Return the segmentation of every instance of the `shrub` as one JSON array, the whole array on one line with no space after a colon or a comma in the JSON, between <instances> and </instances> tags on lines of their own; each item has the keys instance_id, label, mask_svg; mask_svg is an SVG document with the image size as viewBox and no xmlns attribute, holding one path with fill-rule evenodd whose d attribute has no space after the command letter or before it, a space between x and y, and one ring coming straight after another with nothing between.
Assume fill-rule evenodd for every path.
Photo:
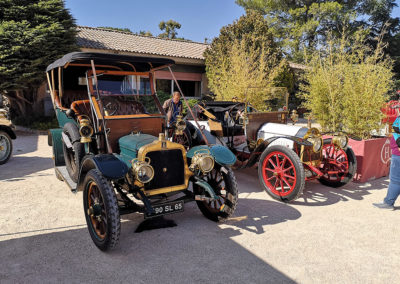
<instances>
[{"instance_id":1,"label":"shrub","mask_svg":"<svg viewBox=\"0 0 400 284\"><path fill-rule=\"evenodd\" d=\"M320 50L307 57L307 64L309 68L305 73L303 78L305 83L301 85L302 95L305 100L304 106L311 111L312 115L322 127L323 131L344 131L363 138L371 138L371 131L379 129L382 116L381 109L388 97L388 93L391 89L392 79L392 61L383 54L384 47L380 38L375 49L367 45L365 39L365 32L359 31L351 36L345 35L340 38L330 37L326 46L322 46Z\"/></svg>"}]
</instances>

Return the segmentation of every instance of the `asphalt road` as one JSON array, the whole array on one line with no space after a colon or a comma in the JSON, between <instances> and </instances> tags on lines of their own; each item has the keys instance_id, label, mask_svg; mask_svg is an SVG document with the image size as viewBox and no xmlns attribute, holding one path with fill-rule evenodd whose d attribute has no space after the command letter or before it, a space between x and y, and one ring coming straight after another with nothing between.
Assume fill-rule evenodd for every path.
<instances>
[{"instance_id":1,"label":"asphalt road","mask_svg":"<svg viewBox=\"0 0 400 284\"><path fill-rule=\"evenodd\" d=\"M47 136L19 136L14 145L14 155L6 165L0 166L0 283L54 283L58 282L81 283L286 283L398 283L400 274L400 210L384 211L373 208L370 203L383 200L389 181L385 178L364 184L351 184L339 189L326 188L317 182L307 183L304 195L293 204L287 205L274 201L260 190L256 170L252 169L236 172L240 191L240 199L234 218L222 224L214 223L203 217L195 203L186 204L184 213L168 216L177 223L176 227L133 233L144 217L138 214L126 215L123 219L120 243L116 250L106 253L99 251L92 242L86 227L83 211L82 193L72 194L64 183L55 178L51 156L51 148L47 146Z\"/></svg>"}]
</instances>

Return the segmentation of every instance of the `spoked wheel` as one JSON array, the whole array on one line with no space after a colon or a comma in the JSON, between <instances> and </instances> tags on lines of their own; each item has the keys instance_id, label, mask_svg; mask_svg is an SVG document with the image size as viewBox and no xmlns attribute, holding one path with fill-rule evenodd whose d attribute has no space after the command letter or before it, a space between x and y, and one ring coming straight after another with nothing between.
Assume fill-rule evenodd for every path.
<instances>
[{"instance_id":1,"label":"spoked wheel","mask_svg":"<svg viewBox=\"0 0 400 284\"><path fill-rule=\"evenodd\" d=\"M10 137L6 132L0 131L0 165L3 164L4 164L10 159L12 152L12 141Z\"/></svg>"},{"instance_id":2,"label":"spoked wheel","mask_svg":"<svg viewBox=\"0 0 400 284\"><path fill-rule=\"evenodd\" d=\"M341 149L333 144L331 143L331 139L325 139L322 151L322 161L319 169L323 172L323 176L320 177L319 180L324 185L332 187L339 187L343 186L352 180L354 176L356 171L357 165L356 157L353 151L350 147L346 147L345 149Z\"/></svg>"},{"instance_id":3,"label":"spoked wheel","mask_svg":"<svg viewBox=\"0 0 400 284\"><path fill-rule=\"evenodd\" d=\"M172 137L172 141L179 144L183 145L187 150L191 148L192 146L192 141L190 133L190 131L186 128L183 132L183 134L182 135L178 135L175 133L173 133Z\"/></svg>"},{"instance_id":4,"label":"spoked wheel","mask_svg":"<svg viewBox=\"0 0 400 284\"><path fill-rule=\"evenodd\" d=\"M280 201L289 202L295 200L303 191L305 184L305 175L303 165L296 153L287 147L277 145L266 148L260 158L258 173L261 185L268 194L273 198Z\"/></svg>"},{"instance_id":5,"label":"spoked wheel","mask_svg":"<svg viewBox=\"0 0 400 284\"><path fill-rule=\"evenodd\" d=\"M84 191L83 195L84 199L84 208L86 220L91 238L97 247L103 251L114 248L118 243L120 232L120 217L117 200L114 190L109 181L104 178L98 170L93 169L89 171L84 180Z\"/></svg>"},{"instance_id":6,"label":"spoked wheel","mask_svg":"<svg viewBox=\"0 0 400 284\"><path fill-rule=\"evenodd\" d=\"M221 198L214 201L196 201L197 204L200 210L205 217L213 221L218 221L223 220L231 216L234 212L236 208L238 196L237 184L235 176L231 168L222 168L216 166L206 177L205 179L207 182L213 189L216 195ZM202 187L194 183L193 186L194 194L199 195L204 195L207 197L211 197L209 193L205 191Z\"/></svg>"},{"instance_id":7,"label":"spoked wheel","mask_svg":"<svg viewBox=\"0 0 400 284\"><path fill-rule=\"evenodd\" d=\"M78 181L80 166L81 161L84 155L84 146L80 142L80 135L78 129L76 125L72 123L66 123L63 129L63 133L68 137L72 144L72 148L68 148L64 142L63 143L64 160L65 160L67 170L70 177L74 182Z\"/></svg>"}]
</instances>

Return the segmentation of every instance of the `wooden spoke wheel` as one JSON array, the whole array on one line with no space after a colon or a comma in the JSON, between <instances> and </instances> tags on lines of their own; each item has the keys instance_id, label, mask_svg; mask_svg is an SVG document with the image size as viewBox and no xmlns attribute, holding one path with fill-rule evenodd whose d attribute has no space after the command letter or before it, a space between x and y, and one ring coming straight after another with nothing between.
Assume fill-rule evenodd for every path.
<instances>
[{"instance_id":1,"label":"wooden spoke wheel","mask_svg":"<svg viewBox=\"0 0 400 284\"><path fill-rule=\"evenodd\" d=\"M102 250L106 250L114 248L118 243L120 232L120 218L117 199L113 188L110 182L102 176L98 170L93 169L89 171L84 180L84 191L83 195L84 199L84 207L86 220L91 238L97 247Z\"/></svg>"},{"instance_id":2,"label":"wooden spoke wheel","mask_svg":"<svg viewBox=\"0 0 400 284\"><path fill-rule=\"evenodd\" d=\"M303 165L295 152L287 147L277 145L266 148L260 158L258 173L261 184L265 191L273 198L280 201L289 202L295 200L303 191L305 183L305 177Z\"/></svg>"},{"instance_id":3,"label":"wooden spoke wheel","mask_svg":"<svg viewBox=\"0 0 400 284\"><path fill-rule=\"evenodd\" d=\"M321 183L327 186L334 187L340 187L346 184L352 180L354 176L356 171L357 165L356 157L353 151L349 146L344 149L340 148L331 143L331 139L325 139L322 151L322 161L320 165L320 169L323 174L319 179Z\"/></svg>"},{"instance_id":4,"label":"wooden spoke wheel","mask_svg":"<svg viewBox=\"0 0 400 284\"><path fill-rule=\"evenodd\" d=\"M237 203L238 196L237 183L232 169L228 168L223 168L216 166L205 178L205 180L212 188L219 199L210 201L196 201L200 210L206 218L215 221L219 221L228 218L234 213ZM197 184L193 184L194 192L197 195L204 195L209 198L211 198L209 193Z\"/></svg>"}]
</instances>

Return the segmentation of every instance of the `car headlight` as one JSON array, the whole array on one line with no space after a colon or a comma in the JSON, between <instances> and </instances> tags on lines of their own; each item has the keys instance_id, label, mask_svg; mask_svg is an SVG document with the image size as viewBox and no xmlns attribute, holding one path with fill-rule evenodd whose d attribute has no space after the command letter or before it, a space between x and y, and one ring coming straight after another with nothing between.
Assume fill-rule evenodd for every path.
<instances>
[{"instance_id":1,"label":"car headlight","mask_svg":"<svg viewBox=\"0 0 400 284\"><path fill-rule=\"evenodd\" d=\"M150 164L150 159L146 158L146 161L140 161L137 159L132 160L132 170L133 174L138 181L142 183L147 183L151 181L153 179L154 175L154 170L152 166Z\"/></svg>"},{"instance_id":2,"label":"car headlight","mask_svg":"<svg viewBox=\"0 0 400 284\"><path fill-rule=\"evenodd\" d=\"M343 149L347 146L348 142L348 138L347 135L335 135L332 139L332 143L338 147L342 149Z\"/></svg>"},{"instance_id":3,"label":"car headlight","mask_svg":"<svg viewBox=\"0 0 400 284\"><path fill-rule=\"evenodd\" d=\"M87 143L91 142L91 136L92 136L94 132L93 128L90 124L90 120L85 118L80 120L80 125L79 132L81 137L80 142L83 143Z\"/></svg>"},{"instance_id":4,"label":"car headlight","mask_svg":"<svg viewBox=\"0 0 400 284\"><path fill-rule=\"evenodd\" d=\"M192 159L192 162L189 168L193 171L197 169L201 170L203 173L207 173L211 171L214 167L214 159L209 153L203 152L198 152L197 154L196 152Z\"/></svg>"},{"instance_id":5,"label":"car headlight","mask_svg":"<svg viewBox=\"0 0 400 284\"><path fill-rule=\"evenodd\" d=\"M315 153L319 152L322 148L322 141L321 137L311 137L306 140L313 144L313 150Z\"/></svg>"}]
</instances>

